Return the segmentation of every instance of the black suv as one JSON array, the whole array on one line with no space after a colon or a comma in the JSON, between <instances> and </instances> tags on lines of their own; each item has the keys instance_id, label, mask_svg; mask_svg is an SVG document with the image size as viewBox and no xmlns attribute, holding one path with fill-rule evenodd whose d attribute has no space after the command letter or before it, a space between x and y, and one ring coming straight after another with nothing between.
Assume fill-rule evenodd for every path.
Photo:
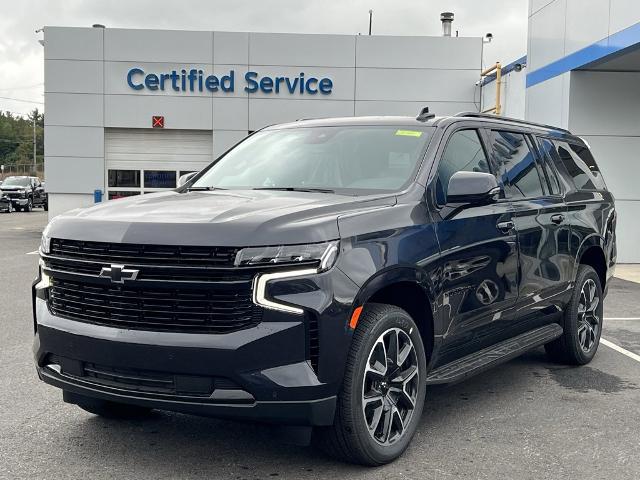
<instances>
[{"instance_id":1,"label":"black suv","mask_svg":"<svg viewBox=\"0 0 640 480\"><path fill-rule=\"evenodd\" d=\"M5 203L11 202L11 205L5 205L9 212L14 209L18 211L22 210L29 213L35 207L42 207L46 212L48 209L48 197L43 184L38 177L28 176L12 176L6 178L0 186L0 197L4 198Z\"/></svg>"},{"instance_id":2,"label":"black suv","mask_svg":"<svg viewBox=\"0 0 640 480\"><path fill-rule=\"evenodd\" d=\"M542 345L553 359L575 365L587 364L597 351L602 327L603 300L616 259L614 201L585 142L562 129L474 113L439 118L425 112L416 117L377 117L307 120L265 128L249 136L177 190L114 201L56 217L43 233L39 277L33 287L35 358L40 379L63 390L63 399L101 416L124 416L156 409L277 423L300 441L313 440L343 460L369 465L391 462L405 450L419 424L427 385L458 381Z\"/></svg>"}]
</instances>

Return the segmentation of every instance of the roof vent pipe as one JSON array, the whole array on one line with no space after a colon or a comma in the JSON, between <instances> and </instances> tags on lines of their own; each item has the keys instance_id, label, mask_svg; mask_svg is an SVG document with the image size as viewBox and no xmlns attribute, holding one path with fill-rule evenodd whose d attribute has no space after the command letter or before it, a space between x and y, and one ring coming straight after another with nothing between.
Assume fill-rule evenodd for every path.
<instances>
[{"instance_id":1,"label":"roof vent pipe","mask_svg":"<svg viewBox=\"0 0 640 480\"><path fill-rule=\"evenodd\" d=\"M442 12L440 18L442 25L443 36L447 37L451 37L452 27L452 23L454 19L454 13L450 12Z\"/></svg>"}]
</instances>

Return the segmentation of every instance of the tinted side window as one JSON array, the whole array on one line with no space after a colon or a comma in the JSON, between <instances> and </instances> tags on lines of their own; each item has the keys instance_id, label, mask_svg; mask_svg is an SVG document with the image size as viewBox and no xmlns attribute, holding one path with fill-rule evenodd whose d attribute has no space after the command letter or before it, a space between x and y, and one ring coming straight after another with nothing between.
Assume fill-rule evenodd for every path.
<instances>
[{"instance_id":1,"label":"tinted side window","mask_svg":"<svg viewBox=\"0 0 640 480\"><path fill-rule=\"evenodd\" d=\"M575 145L560 141L554 140L555 149L557 154L554 159L558 164L558 168L566 172L573 182L578 190L596 190L605 188L604 181L592 155L586 147Z\"/></svg>"},{"instance_id":2,"label":"tinted side window","mask_svg":"<svg viewBox=\"0 0 640 480\"><path fill-rule=\"evenodd\" d=\"M596 163L594 158L589 149L585 146L574 144L569 144L574 161L579 165L581 161L586 166L591 175L593 183L597 189L601 190L606 188L602 175Z\"/></svg>"},{"instance_id":3,"label":"tinted side window","mask_svg":"<svg viewBox=\"0 0 640 480\"><path fill-rule=\"evenodd\" d=\"M459 171L469 171L491 173L485 153L476 130L462 130L454 133L449 139L440 160L436 182L436 200L439 205L445 205L449 180L453 174Z\"/></svg>"},{"instance_id":4,"label":"tinted side window","mask_svg":"<svg viewBox=\"0 0 640 480\"><path fill-rule=\"evenodd\" d=\"M525 198L538 197L544 195L541 181L535 157L529 147L523 134L501 131L492 131L492 151L497 170L497 176L504 186L507 198Z\"/></svg>"},{"instance_id":5,"label":"tinted side window","mask_svg":"<svg viewBox=\"0 0 640 480\"><path fill-rule=\"evenodd\" d=\"M545 176L547 179L550 190L550 194L555 195L561 193L561 189L558 178L555 171L551 165L553 162L552 157L553 159L552 153L555 147L550 140L542 138L538 138L538 140L542 154L544 158L542 166Z\"/></svg>"}]
</instances>

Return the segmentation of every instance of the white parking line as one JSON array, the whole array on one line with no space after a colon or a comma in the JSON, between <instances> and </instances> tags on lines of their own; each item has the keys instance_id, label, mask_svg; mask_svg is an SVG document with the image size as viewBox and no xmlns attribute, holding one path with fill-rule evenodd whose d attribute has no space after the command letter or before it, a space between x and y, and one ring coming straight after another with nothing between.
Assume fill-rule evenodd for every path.
<instances>
[{"instance_id":1,"label":"white parking line","mask_svg":"<svg viewBox=\"0 0 640 480\"><path fill-rule=\"evenodd\" d=\"M605 339L601 337L600 342L606 346L636 361L640 362L640 355L636 354L625 349L612 342Z\"/></svg>"},{"instance_id":2,"label":"white parking line","mask_svg":"<svg viewBox=\"0 0 640 480\"><path fill-rule=\"evenodd\" d=\"M604 320L622 321L629 320L640 320L640 317L605 317Z\"/></svg>"},{"instance_id":3,"label":"white parking line","mask_svg":"<svg viewBox=\"0 0 640 480\"><path fill-rule=\"evenodd\" d=\"M39 251L37 250L34 251L26 253L26 255L35 255L39 254Z\"/></svg>"}]
</instances>

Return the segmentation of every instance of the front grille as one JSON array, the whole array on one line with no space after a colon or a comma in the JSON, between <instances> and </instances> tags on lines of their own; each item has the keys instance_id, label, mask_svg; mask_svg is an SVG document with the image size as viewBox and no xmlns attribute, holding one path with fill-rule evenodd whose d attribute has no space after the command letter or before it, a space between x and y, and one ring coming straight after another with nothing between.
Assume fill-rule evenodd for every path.
<instances>
[{"instance_id":1,"label":"front grille","mask_svg":"<svg viewBox=\"0 0 640 480\"><path fill-rule=\"evenodd\" d=\"M89 260L107 263L115 263L145 265L191 265L197 267L233 267L236 255L240 249L235 247L172 246L139 244L96 242L62 239L55 238L51 240L50 249L51 255L73 260Z\"/></svg>"},{"instance_id":2,"label":"front grille","mask_svg":"<svg viewBox=\"0 0 640 480\"><path fill-rule=\"evenodd\" d=\"M251 297L251 285L247 283L224 289L200 288L182 285L176 288L168 288L171 284L163 284L163 288L140 286L131 281L132 285L99 284L58 278L54 275L49 295L49 308L54 315L87 323L129 329L191 333L227 333L256 325L261 319L261 309L253 304Z\"/></svg>"},{"instance_id":3,"label":"front grille","mask_svg":"<svg viewBox=\"0 0 640 480\"><path fill-rule=\"evenodd\" d=\"M5 191L4 194L8 197L12 199L16 199L25 198L25 195L18 192Z\"/></svg>"},{"instance_id":4,"label":"front grille","mask_svg":"<svg viewBox=\"0 0 640 480\"><path fill-rule=\"evenodd\" d=\"M137 280L175 281L182 282L186 281L193 282L250 282L259 270L252 268L200 268L193 266L188 267L168 265L148 265L130 262L126 264L127 268L134 268L138 270ZM103 268L110 266L110 261L104 261L100 262L45 256L46 266L54 271L94 276L98 276ZM119 260L112 263L122 262Z\"/></svg>"}]
</instances>

